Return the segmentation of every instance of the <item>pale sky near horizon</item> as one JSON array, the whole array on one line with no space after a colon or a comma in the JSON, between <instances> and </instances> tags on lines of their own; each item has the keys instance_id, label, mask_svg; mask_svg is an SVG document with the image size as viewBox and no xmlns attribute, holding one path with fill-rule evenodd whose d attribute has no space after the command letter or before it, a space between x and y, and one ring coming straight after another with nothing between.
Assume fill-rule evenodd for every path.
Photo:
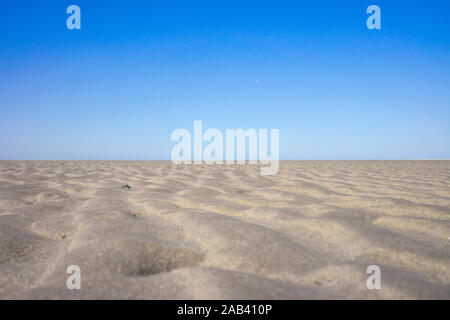
<instances>
[{"instance_id":1,"label":"pale sky near horizon","mask_svg":"<svg viewBox=\"0 0 450 320\"><path fill-rule=\"evenodd\" d=\"M280 129L280 159L421 159L450 158L450 1L123 1L18 1L0 2L0 159L161 160L170 158L170 152L175 143L170 140L171 132L179 127L193 131L193 120L202 120L204 128ZM81 9L81 30L68 30L66 7L76 3ZM376 3L381 9L381 30L368 30L366 7Z\"/></svg>"}]
</instances>

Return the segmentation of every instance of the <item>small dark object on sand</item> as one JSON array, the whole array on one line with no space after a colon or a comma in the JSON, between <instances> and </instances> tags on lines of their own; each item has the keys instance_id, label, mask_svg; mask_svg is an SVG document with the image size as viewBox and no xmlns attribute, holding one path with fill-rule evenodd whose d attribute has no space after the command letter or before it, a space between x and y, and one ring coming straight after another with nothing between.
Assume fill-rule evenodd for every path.
<instances>
[{"instance_id":1,"label":"small dark object on sand","mask_svg":"<svg viewBox=\"0 0 450 320\"><path fill-rule=\"evenodd\" d=\"M122 186L122 188L127 189L131 189L131 187L127 184L126 184Z\"/></svg>"},{"instance_id":2,"label":"small dark object on sand","mask_svg":"<svg viewBox=\"0 0 450 320\"><path fill-rule=\"evenodd\" d=\"M61 239L65 239L66 237L66 235L64 233L61 237Z\"/></svg>"}]
</instances>

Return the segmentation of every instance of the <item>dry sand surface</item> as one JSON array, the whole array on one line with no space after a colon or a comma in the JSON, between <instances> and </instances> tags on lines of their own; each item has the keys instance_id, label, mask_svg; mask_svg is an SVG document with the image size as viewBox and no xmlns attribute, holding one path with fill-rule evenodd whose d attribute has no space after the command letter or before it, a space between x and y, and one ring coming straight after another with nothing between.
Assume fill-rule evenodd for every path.
<instances>
[{"instance_id":1,"label":"dry sand surface","mask_svg":"<svg viewBox=\"0 0 450 320\"><path fill-rule=\"evenodd\" d=\"M281 162L279 174L272 176L260 176L258 166L194 165L174 165L170 162L44 161L0 161L0 299L26 298L35 299L63 298L68 299L127 298L146 299L247 299L355 298L359 299L420 298L450 299L450 161L303 161ZM366 286L366 267L377 264L381 269L381 290L369 290ZM81 269L81 290L67 290L66 284L68 265L78 265Z\"/></svg>"}]
</instances>

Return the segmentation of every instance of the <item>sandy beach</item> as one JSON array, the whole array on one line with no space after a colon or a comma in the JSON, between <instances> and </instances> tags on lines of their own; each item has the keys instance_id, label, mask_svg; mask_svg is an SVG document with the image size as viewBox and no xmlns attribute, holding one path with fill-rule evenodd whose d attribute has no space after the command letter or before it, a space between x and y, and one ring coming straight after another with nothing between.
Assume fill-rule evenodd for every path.
<instances>
[{"instance_id":1,"label":"sandy beach","mask_svg":"<svg viewBox=\"0 0 450 320\"><path fill-rule=\"evenodd\" d=\"M261 177L258 165L175 165L170 162L135 161L0 161L0 299L319 299L323 298L364 299L450 299L450 161L281 161L278 175ZM75 264L81 269L81 290L66 289L67 268ZM377 264L381 271L381 289L368 290L366 267Z\"/></svg>"}]
</instances>

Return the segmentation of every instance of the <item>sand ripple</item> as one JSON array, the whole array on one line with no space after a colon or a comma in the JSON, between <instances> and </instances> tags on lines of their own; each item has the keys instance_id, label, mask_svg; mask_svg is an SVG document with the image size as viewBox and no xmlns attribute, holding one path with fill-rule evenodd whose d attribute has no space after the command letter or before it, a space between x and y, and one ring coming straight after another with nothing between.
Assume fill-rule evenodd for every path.
<instances>
[{"instance_id":1,"label":"sand ripple","mask_svg":"<svg viewBox=\"0 0 450 320\"><path fill-rule=\"evenodd\" d=\"M258 167L235 165L174 165L170 162L46 161L0 161L0 298L70 298L78 299L109 298L164 299L168 298L211 299L386 298L450 298L450 161L301 161L281 162L279 175L260 177ZM66 290L66 268L70 265L79 265L82 273L82 290ZM382 273L382 290L366 289L366 267L374 264L380 266Z\"/></svg>"}]
</instances>

